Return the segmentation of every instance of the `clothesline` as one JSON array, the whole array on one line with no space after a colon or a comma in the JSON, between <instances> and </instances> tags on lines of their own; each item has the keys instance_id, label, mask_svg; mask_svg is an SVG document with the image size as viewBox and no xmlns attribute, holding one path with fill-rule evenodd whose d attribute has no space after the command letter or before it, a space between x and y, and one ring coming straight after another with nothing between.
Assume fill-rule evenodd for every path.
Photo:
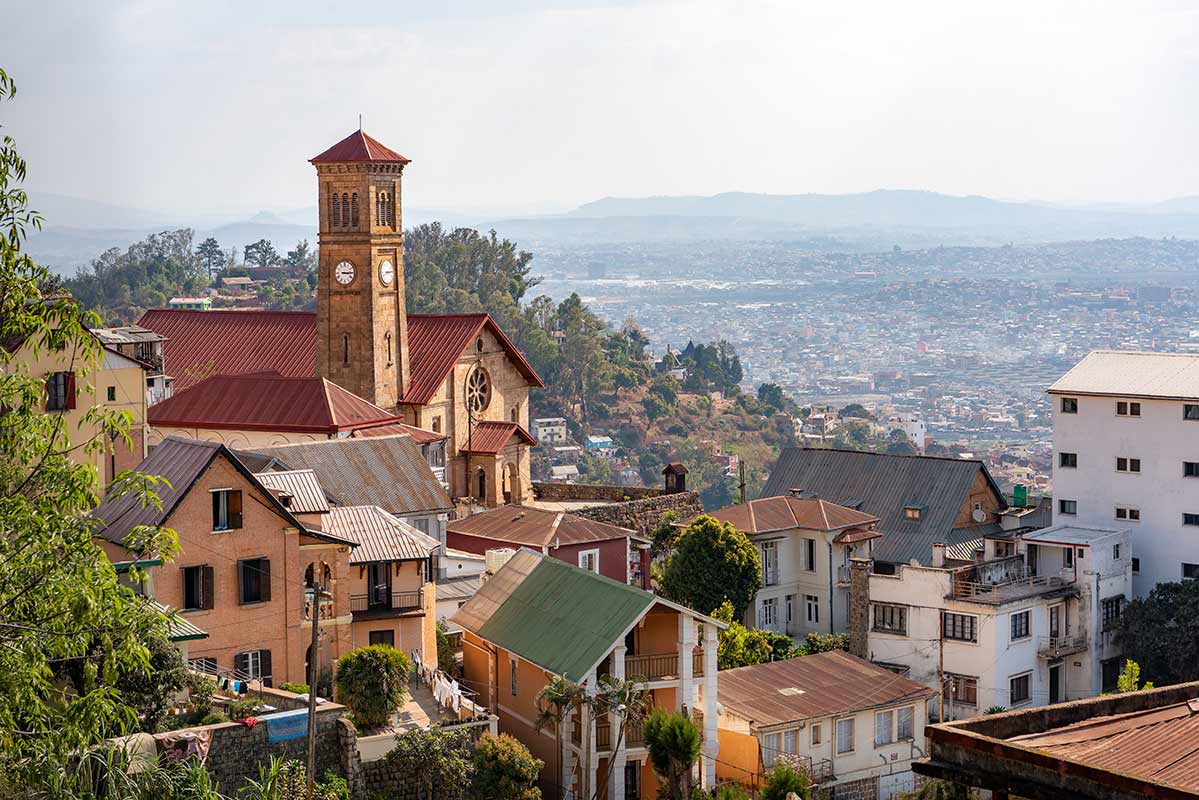
<instances>
[{"instance_id":1,"label":"clothesline","mask_svg":"<svg viewBox=\"0 0 1199 800\"><path fill-rule=\"evenodd\" d=\"M443 710L451 709L456 713L460 712L462 703L464 699L463 695L464 691L457 682L436 667L427 667L422 663L419 652L413 651L412 656L414 667L423 682L431 688L435 700Z\"/></svg>"}]
</instances>

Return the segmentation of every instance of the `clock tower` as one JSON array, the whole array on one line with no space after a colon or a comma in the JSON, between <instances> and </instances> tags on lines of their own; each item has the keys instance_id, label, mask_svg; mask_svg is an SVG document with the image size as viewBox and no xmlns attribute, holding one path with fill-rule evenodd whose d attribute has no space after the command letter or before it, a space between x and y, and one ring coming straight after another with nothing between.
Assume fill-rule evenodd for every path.
<instances>
[{"instance_id":1,"label":"clock tower","mask_svg":"<svg viewBox=\"0 0 1199 800\"><path fill-rule=\"evenodd\" d=\"M316 366L318 375L387 410L394 410L409 386L409 355L404 283L401 205L401 175L409 160L359 130L310 160L317 170L319 208Z\"/></svg>"}]
</instances>

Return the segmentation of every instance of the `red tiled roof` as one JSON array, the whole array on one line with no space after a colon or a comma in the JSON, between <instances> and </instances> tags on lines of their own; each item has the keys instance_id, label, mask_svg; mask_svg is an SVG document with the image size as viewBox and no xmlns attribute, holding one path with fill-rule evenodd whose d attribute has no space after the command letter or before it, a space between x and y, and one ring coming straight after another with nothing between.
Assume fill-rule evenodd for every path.
<instances>
[{"instance_id":1,"label":"red tiled roof","mask_svg":"<svg viewBox=\"0 0 1199 800\"><path fill-rule=\"evenodd\" d=\"M148 421L152 426L167 427L256 430L311 431L331 433L396 422L395 416L324 379L315 377L286 377L273 372L235 375L219 375L200 382L149 408Z\"/></svg>"},{"instance_id":2,"label":"red tiled roof","mask_svg":"<svg viewBox=\"0 0 1199 800\"><path fill-rule=\"evenodd\" d=\"M409 159L385 146L361 130L357 130L322 153L310 159L310 163L380 162L410 164Z\"/></svg>"},{"instance_id":3,"label":"red tiled roof","mask_svg":"<svg viewBox=\"0 0 1199 800\"><path fill-rule=\"evenodd\" d=\"M532 445L537 445L537 440L516 422L489 421L481 421L474 426L473 435L468 438L469 444L461 448L461 452L465 453L486 454L496 454L502 451L512 437L517 436L527 444Z\"/></svg>"},{"instance_id":4,"label":"red tiled roof","mask_svg":"<svg viewBox=\"0 0 1199 800\"><path fill-rule=\"evenodd\" d=\"M271 370L289 377L308 377L316 374L316 314L312 312L265 312L261 311L149 309L137 323L164 336L164 365L168 374L174 377L177 391L215 374L235 374ZM411 405L425 405L436 393L455 364L485 326L505 348L512 361L533 387L544 387L544 383L514 345L486 313L457 314L408 315L410 383L402 402Z\"/></svg>"},{"instance_id":5,"label":"red tiled roof","mask_svg":"<svg viewBox=\"0 0 1199 800\"><path fill-rule=\"evenodd\" d=\"M641 538L633 531L610 524L588 519L564 512L557 512L533 507L506 505L492 510L479 513L449 523L447 532L540 548L557 542L563 545L628 538Z\"/></svg>"},{"instance_id":6,"label":"red tiled roof","mask_svg":"<svg viewBox=\"0 0 1199 800\"><path fill-rule=\"evenodd\" d=\"M756 533L794 528L829 531L852 527L869 527L879 522L877 517L823 500L788 496L776 496L749 501L714 511L709 514L722 522L728 522L738 529L750 533Z\"/></svg>"}]
</instances>

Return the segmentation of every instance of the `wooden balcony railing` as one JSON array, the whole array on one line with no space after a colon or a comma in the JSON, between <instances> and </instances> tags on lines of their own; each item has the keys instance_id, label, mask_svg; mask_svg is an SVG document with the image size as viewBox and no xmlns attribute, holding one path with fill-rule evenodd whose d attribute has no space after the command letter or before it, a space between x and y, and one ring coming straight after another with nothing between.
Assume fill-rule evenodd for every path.
<instances>
[{"instance_id":1,"label":"wooden balcony railing","mask_svg":"<svg viewBox=\"0 0 1199 800\"><path fill-rule=\"evenodd\" d=\"M625 674L629 677L640 677L650 681L675 679L679 677L679 660L677 652L642 654L625 656ZM693 653L692 662L693 676L702 676L704 672L704 661L702 648L696 648Z\"/></svg>"},{"instance_id":2,"label":"wooden balcony railing","mask_svg":"<svg viewBox=\"0 0 1199 800\"><path fill-rule=\"evenodd\" d=\"M619 735L619 728L613 728L608 719L605 717L596 719L596 748L598 752L605 752L613 750L616 745L616 740ZM645 745L645 739L643 726L635 724L626 724L624 734L623 747L627 749L641 747Z\"/></svg>"},{"instance_id":3,"label":"wooden balcony railing","mask_svg":"<svg viewBox=\"0 0 1199 800\"><path fill-rule=\"evenodd\" d=\"M422 602L423 598L422 590L410 591L387 591L385 586L382 590L376 590L366 594L350 595L350 611L355 612L363 612L383 610L398 611L402 612L420 610L423 606Z\"/></svg>"}]
</instances>

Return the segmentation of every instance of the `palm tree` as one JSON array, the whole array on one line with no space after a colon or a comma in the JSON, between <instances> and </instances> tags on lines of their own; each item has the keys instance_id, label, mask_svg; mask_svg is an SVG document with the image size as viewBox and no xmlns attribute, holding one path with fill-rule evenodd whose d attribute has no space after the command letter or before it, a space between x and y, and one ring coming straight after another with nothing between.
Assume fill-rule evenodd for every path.
<instances>
[{"instance_id":1,"label":"palm tree","mask_svg":"<svg viewBox=\"0 0 1199 800\"><path fill-rule=\"evenodd\" d=\"M671 800L687 800L691 794L691 770L700 753L700 738L699 731L690 717L678 712L656 709L647 716L644 725L646 746L655 771L663 778L666 784L666 796Z\"/></svg>"},{"instance_id":2,"label":"palm tree","mask_svg":"<svg viewBox=\"0 0 1199 800\"><path fill-rule=\"evenodd\" d=\"M620 720L612 753L618 752L624 741L627 730L630 725L636 726L643 723L649 710L648 690L644 688L647 679L639 677L619 679L607 674L598 680L596 696L590 700L593 715L615 713ZM608 785L616 759L610 756L604 780L593 787L592 799L596 800L600 785Z\"/></svg>"},{"instance_id":3,"label":"palm tree","mask_svg":"<svg viewBox=\"0 0 1199 800\"><path fill-rule=\"evenodd\" d=\"M563 745L562 738L562 727L573 710L581 705L585 699L584 688L564 678L556 676L537 693L535 700L539 712L535 725L537 732L552 724L554 728L557 745L557 797L562 798L564 783L562 756Z\"/></svg>"}]
</instances>

